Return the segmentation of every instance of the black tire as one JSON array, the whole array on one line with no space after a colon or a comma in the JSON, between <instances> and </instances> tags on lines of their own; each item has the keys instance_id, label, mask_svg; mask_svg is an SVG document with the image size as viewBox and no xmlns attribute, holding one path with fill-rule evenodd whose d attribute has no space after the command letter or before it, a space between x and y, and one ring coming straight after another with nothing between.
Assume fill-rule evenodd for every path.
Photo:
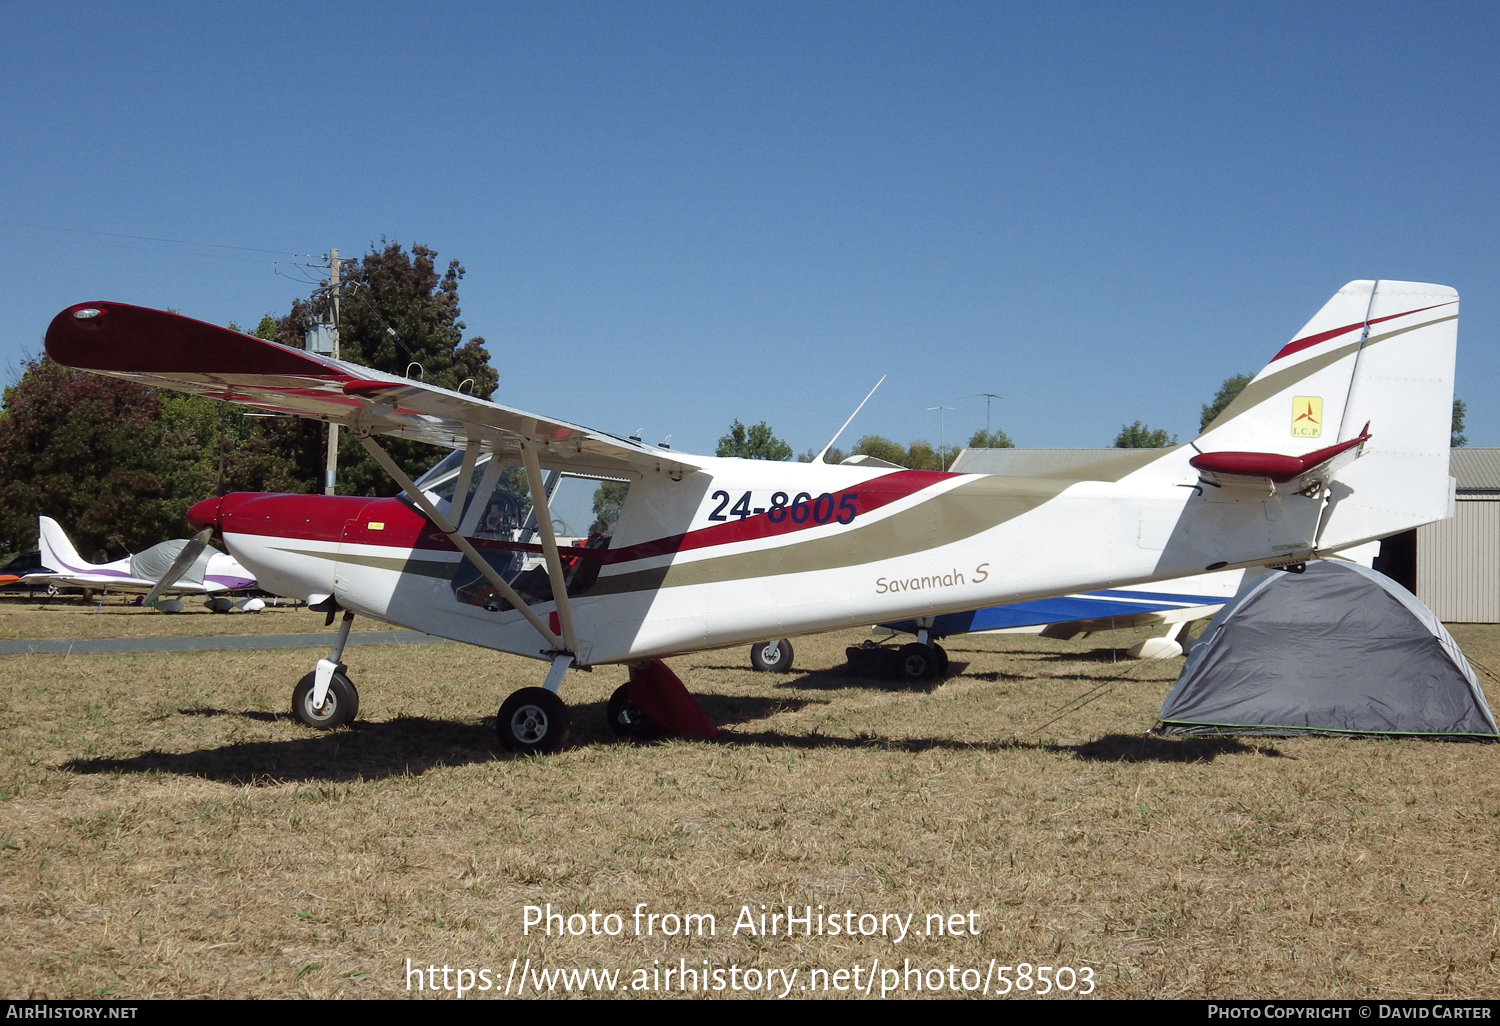
<instances>
[{"instance_id":1,"label":"black tire","mask_svg":"<svg viewBox=\"0 0 1500 1026\"><path fill-rule=\"evenodd\" d=\"M899 679L909 684L927 680L934 675L937 663L934 653L930 647L919 643L909 643L899 650L896 662L896 669Z\"/></svg>"},{"instance_id":2,"label":"black tire","mask_svg":"<svg viewBox=\"0 0 1500 1026\"><path fill-rule=\"evenodd\" d=\"M557 695L539 686L519 690L508 697L498 712L496 725L499 742L506 750L519 753L536 752L549 753L559 750L566 741L569 728L569 718L566 707Z\"/></svg>"},{"instance_id":3,"label":"black tire","mask_svg":"<svg viewBox=\"0 0 1500 1026\"><path fill-rule=\"evenodd\" d=\"M786 638L753 645L750 651L751 666L757 671L782 673L790 671L793 658L793 648Z\"/></svg>"},{"instance_id":4,"label":"black tire","mask_svg":"<svg viewBox=\"0 0 1500 1026\"><path fill-rule=\"evenodd\" d=\"M312 706L312 697L315 685L316 673L309 673L300 680L293 690L292 709L293 716L304 725L321 730L330 730L353 721L358 711L359 699L357 689L342 671L336 671L331 679L323 707L319 709Z\"/></svg>"},{"instance_id":5,"label":"black tire","mask_svg":"<svg viewBox=\"0 0 1500 1026\"><path fill-rule=\"evenodd\" d=\"M627 696L627 685L621 685L612 695L607 706L607 719L609 728L615 736L643 739L654 739L660 735L660 731L656 724Z\"/></svg>"},{"instance_id":6,"label":"black tire","mask_svg":"<svg viewBox=\"0 0 1500 1026\"><path fill-rule=\"evenodd\" d=\"M949 661L947 653L940 645L933 643L931 647L935 656L936 664L933 676L938 679L945 679L948 673Z\"/></svg>"}]
</instances>

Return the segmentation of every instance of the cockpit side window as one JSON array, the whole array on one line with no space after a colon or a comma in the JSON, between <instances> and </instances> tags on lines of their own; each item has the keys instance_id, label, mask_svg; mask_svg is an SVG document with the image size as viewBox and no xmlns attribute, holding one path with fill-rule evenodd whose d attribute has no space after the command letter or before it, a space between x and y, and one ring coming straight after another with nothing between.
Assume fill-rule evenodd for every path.
<instances>
[{"instance_id":1,"label":"cockpit side window","mask_svg":"<svg viewBox=\"0 0 1500 1026\"><path fill-rule=\"evenodd\" d=\"M493 463L490 453L479 456L467 495L455 505L454 494L462 468L463 453L455 450L415 481L443 513L458 522L461 533L472 540L486 561L530 604L552 600L553 592L543 556L539 553L540 531L525 473L519 466ZM604 555L621 520L630 485L626 480L587 477L551 471L544 473L544 485L569 595L584 595L594 586L604 562ZM454 569L453 588L458 601L498 612L511 607L468 562L460 562Z\"/></svg>"}]
</instances>

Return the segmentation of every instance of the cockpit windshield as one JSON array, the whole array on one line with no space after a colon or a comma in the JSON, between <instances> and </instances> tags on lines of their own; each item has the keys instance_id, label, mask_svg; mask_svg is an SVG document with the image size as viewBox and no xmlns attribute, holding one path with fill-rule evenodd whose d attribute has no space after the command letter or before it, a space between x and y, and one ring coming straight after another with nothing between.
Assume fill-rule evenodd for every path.
<instances>
[{"instance_id":1,"label":"cockpit windshield","mask_svg":"<svg viewBox=\"0 0 1500 1026\"><path fill-rule=\"evenodd\" d=\"M464 453L460 450L454 450L426 471L414 483L446 514L461 472ZM469 497L471 497L483 478L483 470L490 461L490 453L479 455L470 485Z\"/></svg>"},{"instance_id":2,"label":"cockpit windshield","mask_svg":"<svg viewBox=\"0 0 1500 1026\"><path fill-rule=\"evenodd\" d=\"M526 474L521 467L494 463L490 454L481 454L476 460L467 494L455 500L464 454L457 450L446 456L414 482L445 516L457 521L460 532L474 542L490 566L530 603L550 600L553 586L539 544L541 536ZM542 476L552 529L557 541L569 595L582 595L593 587L623 511L630 482L549 471ZM474 566L459 564L452 583L456 600L496 612L510 607Z\"/></svg>"},{"instance_id":3,"label":"cockpit windshield","mask_svg":"<svg viewBox=\"0 0 1500 1026\"><path fill-rule=\"evenodd\" d=\"M478 455L467 493L455 511L454 495L462 469L463 452L454 450L418 478L415 483L445 515L462 515L466 534L498 540L531 542L536 528L525 470L518 466L503 466L490 470L491 454ZM613 536L629 487L628 481L549 472L543 473L554 530L561 545L588 544L590 539ZM485 503L482 514L474 506L477 500Z\"/></svg>"}]
</instances>

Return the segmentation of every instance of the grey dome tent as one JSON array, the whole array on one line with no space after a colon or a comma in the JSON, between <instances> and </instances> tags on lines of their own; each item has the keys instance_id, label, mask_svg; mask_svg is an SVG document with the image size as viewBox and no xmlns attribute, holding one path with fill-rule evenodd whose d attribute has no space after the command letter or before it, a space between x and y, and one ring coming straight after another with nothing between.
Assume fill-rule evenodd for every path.
<instances>
[{"instance_id":1,"label":"grey dome tent","mask_svg":"<svg viewBox=\"0 0 1500 1026\"><path fill-rule=\"evenodd\" d=\"M1432 612L1401 586L1374 570L1340 560L1308 562L1304 574L1273 571L1249 583L1215 616L1192 651L1160 713L1160 733L1294 735L1303 733L1409 735L1495 739L1500 735L1480 685L1460 649Z\"/></svg>"}]
</instances>

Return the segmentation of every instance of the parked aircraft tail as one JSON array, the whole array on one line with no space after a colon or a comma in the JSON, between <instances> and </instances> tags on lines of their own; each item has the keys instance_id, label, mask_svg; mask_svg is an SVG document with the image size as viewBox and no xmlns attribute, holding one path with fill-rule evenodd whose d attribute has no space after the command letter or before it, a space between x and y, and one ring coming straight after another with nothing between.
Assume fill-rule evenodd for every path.
<instances>
[{"instance_id":1,"label":"parked aircraft tail","mask_svg":"<svg viewBox=\"0 0 1500 1026\"><path fill-rule=\"evenodd\" d=\"M39 556L41 564L48 569L59 572L80 571L90 568L94 565L81 557L59 524L50 517L42 516L39 519Z\"/></svg>"},{"instance_id":2,"label":"parked aircraft tail","mask_svg":"<svg viewBox=\"0 0 1500 1026\"><path fill-rule=\"evenodd\" d=\"M1313 460L1361 437L1368 424L1368 438L1330 475L1328 500L1318 526L1317 548L1327 552L1382 537L1448 516L1450 499L1449 454L1458 308L1457 291L1445 286L1397 281L1354 281L1346 285L1312 318L1196 440L1193 447L1206 454L1313 456Z\"/></svg>"}]
</instances>

